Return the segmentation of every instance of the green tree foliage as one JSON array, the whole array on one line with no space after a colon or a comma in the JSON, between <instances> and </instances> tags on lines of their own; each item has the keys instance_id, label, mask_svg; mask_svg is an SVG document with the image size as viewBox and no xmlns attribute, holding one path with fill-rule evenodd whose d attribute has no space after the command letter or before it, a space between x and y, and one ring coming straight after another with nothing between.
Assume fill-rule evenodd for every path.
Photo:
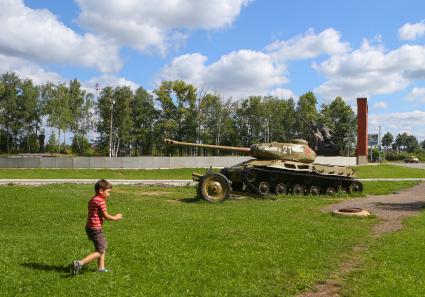
<instances>
[{"instance_id":1,"label":"green tree foliage","mask_svg":"<svg viewBox=\"0 0 425 297\"><path fill-rule=\"evenodd\" d=\"M108 156L111 152L109 150L109 145L110 137L112 137L111 122L112 115L115 102L114 95L114 91L112 87L106 87L102 89L95 105L96 113L98 116L98 120L96 125L98 136L96 143L96 147L100 154Z\"/></svg>"},{"instance_id":2,"label":"green tree foliage","mask_svg":"<svg viewBox=\"0 0 425 297\"><path fill-rule=\"evenodd\" d=\"M46 151L50 153L54 153L58 152L58 139L55 133L53 132L52 132L49 138L48 142L46 146Z\"/></svg>"},{"instance_id":3,"label":"green tree foliage","mask_svg":"<svg viewBox=\"0 0 425 297\"><path fill-rule=\"evenodd\" d=\"M155 143L154 134L154 126L158 116L158 111L155 109L153 96L147 92L144 88L140 87L136 91L131 101L131 118L133 123L131 132L132 138L132 144L136 155L147 155L152 153L153 144Z\"/></svg>"},{"instance_id":4,"label":"green tree foliage","mask_svg":"<svg viewBox=\"0 0 425 297\"><path fill-rule=\"evenodd\" d=\"M334 132L334 137L333 141L337 146L340 154L345 154L347 150L351 149L351 145L355 143L355 139L357 131L357 118L350 106L340 97L336 97L329 105L324 104L321 106L320 117L321 121Z\"/></svg>"},{"instance_id":5,"label":"green tree foliage","mask_svg":"<svg viewBox=\"0 0 425 297\"><path fill-rule=\"evenodd\" d=\"M122 86L120 87L116 87L114 91L115 104L114 106L115 110L113 113L113 156L117 156L120 148L129 148L131 141L131 136L130 132L132 127L131 112L130 106L133 94L129 86Z\"/></svg>"},{"instance_id":6,"label":"green tree foliage","mask_svg":"<svg viewBox=\"0 0 425 297\"><path fill-rule=\"evenodd\" d=\"M263 138L264 128L264 111L262 103L261 97L256 96L254 97L250 97L241 101L238 108L236 109L235 124L240 136L239 139L242 146L248 146L253 143L262 142Z\"/></svg>"},{"instance_id":7,"label":"green tree foliage","mask_svg":"<svg viewBox=\"0 0 425 297\"><path fill-rule=\"evenodd\" d=\"M393 136L390 132L386 132L383 136L381 140L381 144L384 148L388 148L391 147L392 144L394 140Z\"/></svg>"},{"instance_id":8,"label":"green tree foliage","mask_svg":"<svg viewBox=\"0 0 425 297\"><path fill-rule=\"evenodd\" d=\"M17 141L16 136L14 132L19 130L21 126L20 116L18 106L18 96L20 88L21 81L17 75L13 73L7 73L2 75L1 80L3 86L3 90L2 95L0 98L0 106L1 116L0 118L1 124L6 136L6 152L10 153L12 149L16 152L18 147L16 145Z\"/></svg>"},{"instance_id":9,"label":"green tree foliage","mask_svg":"<svg viewBox=\"0 0 425 297\"><path fill-rule=\"evenodd\" d=\"M96 110L99 117L97 125L97 131L99 134L99 138L97 142L98 148L102 153L107 155L116 156L121 148L129 148L131 141L131 136L130 132L132 127L131 112L130 106L133 94L129 87L117 87L114 89L110 87L106 87L101 92L96 105Z\"/></svg>"},{"instance_id":10,"label":"green tree foliage","mask_svg":"<svg viewBox=\"0 0 425 297\"><path fill-rule=\"evenodd\" d=\"M87 135L89 131L93 129L94 125L93 113L94 101L93 95L81 89L81 83L75 79L69 82L68 93L68 102L69 106L70 120L68 123L68 128L74 135L72 148L74 153L78 153L83 156L85 150L83 142L78 142L85 140Z\"/></svg>"},{"instance_id":11,"label":"green tree foliage","mask_svg":"<svg viewBox=\"0 0 425 297\"><path fill-rule=\"evenodd\" d=\"M184 141L194 142L196 141L197 129L198 109L196 105L196 87L179 80L175 81L165 81L153 92L156 96L155 100L158 102L160 111L155 131L155 135L156 139L160 140L157 144L158 147L164 149L162 142L160 142L165 138L171 138ZM182 149L173 149L165 148L165 149L169 155L173 151L175 152ZM192 152L196 152L196 150L188 150Z\"/></svg>"},{"instance_id":12,"label":"green tree foliage","mask_svg":"<svg viewBox=\"0 0 425 297\"><path fill-rule=\"evenodd\" d=\"M221 144L222 137L223 133L223 117L224 107L220 97L215 94L206 94L200 99L199 106L199 131L198 133L199 137L198 141L202 143L214 144L218 145Z\"/></svg>"},{"instance_id":13,"label":"green tree foliage","mask_svg":"<svg viewBox=\"0 0 425 297\"><path fill-rule=\"evenodd\" d=\"M3 82L0 81L0 98L2 96L5 90L5 88Z\"/></svg>"},{"instance_id":14,"label":"green tree foliage","mask_svg":"<svg viewBox=\"0 0 425 297\"><path fill-rule=\"evenodd\" d=\"M60 145L61 131L63 131L63 142L64 146L63 149L65 152L66 142L66 133L71 125L72 117L70 106L70 101L69 90L67 86L62 83L55 85L49 83L44 86L44 90L43 92L46 99L46 112L48 116L47 122L49 126L57 129L58 133L58 151L61 151Z\"/></svg>"},{"instance_id":15,"label":"green tree foliage","mask_svg":"<svg viewBox=\"0 0 425 297\"><path fill-rule=\"evenodd\" d=\"M296 117L295 104L293 99L285 100L280 99L275 97L265 97L264 100L264 123L265 131L264 142L279 141L279 142L286 141L293 139L296 133L295 130Z\"/></svg>"},{"instance_id":16,"label":"green tree foliage","mask_svg":"<svg viewBox=\"0 0 425 297\"><path fill-rule=\"evenodd\" d=\"M93 155L93 150L89 141L86 137L80 134L76 134L73 138L71 147L74 154L85 155L85 156L89 155Z\"/></svg>"},{"instance_id":17,"label":"green tree foliage","mask_svg":"<svg viewBox=\"0 0 425 297\"><path fill-rule=\"evenodd\" d=\"M21 80L15 73L5 73L0 79L1 90L0 95L0 135L5 135L6 143L6 152L34 152L40 150L37 142L38 134L41 124L42 111L39 98L39 88L33 85L32 80Z\"/></svg>"},{"instance_id":18,"label":"green tree foliage","mask_svg":"<svg viewBox=\"0 0 425 297\"><path fill-rule=\"evenodd\" d=\"M401 134L398 134L396 138L394 143L395 147L398 151L405 151L409 153L414 152L419 146L418 142L415 136L411 135L409 135L405 132Z\"/></svg>"},{"instance_id":19,"label":"green tree foliage","mask_svg":"<svg viewBox=\"0 0 425 297\"><path fill-rule=\"evenodd\" d=\"M217 94L210 93L198 94L194 86L179 80L162 82L152 94L141 87L134 92L128 87L104 87L95 101L94 96L83 89L79 81L75 79L66 84L62 83L48 83L42 86L34 85L31 80L23 80L13 73L5 73L0 78L0 152L34 152L40 149L38 140L44 129L42 118L54 131L49 139L48 150L57 152L66 150L66 133L71 132L73 137L72 151L81 155L92 154L88 139L91 131L95 132L96 150L103 155L118 156L121 149L136 155L152 154L161 155L168 154L189 155L224 153L206 150L179 148L171 149L163 145L163 138L171 138L182 141L237 146L248 146L254 143L278 141L283 142L296 138L305 138L311 143L313 135L307 123L326 124L335 134L334 142L338 145L340 153L344 155L355 141L356 127L356 117L350 106L340 97L328 104L323 104L318 113L317 108L317 100L313 92L308 92L301 96L298 101L274 97L251 96L237 100L229 99L225 101ZM392 142L396 151L419 153L420 147L416 138L406 133L397 135L393 144L393 137L388 131L382 138L382 145L388 149ZM64 145L61 151L60 141L62 135ZM425 141L419 144L425 149Z\"/></svg>"},{"instance_id":20,"label":"green tree foliage","mask_svg":"<svg viewBox=\"0 0 425 297\"><path fill-rule=\"evenodd\" d=\"M39 99L40 92L38 87L33 85L32 80L24 80L21 84L21 91L18 97L18 103L19 111L21 115L22 128L21 129L21 143L25 143L25 147L24 151L31 152L39 151L38 138L38 133L41 127L41 118L43 114L43 109Z\"/></svg>"},{"instance_id":21,"label":"green tree foliage","mask_svg":"<svg viewBox=\"0 0 425 297\"><path fill-rule=\"evenodd\" d=\"M297 103L296 109L297 125L297 131L298 137L305 139L311 143L313 136L310 130L310 127L306 124L313 122L317 123L319 115L317 111L317 99L313 92L309 91L301 96L300 97Z\"/></svg>"}]
</instances>

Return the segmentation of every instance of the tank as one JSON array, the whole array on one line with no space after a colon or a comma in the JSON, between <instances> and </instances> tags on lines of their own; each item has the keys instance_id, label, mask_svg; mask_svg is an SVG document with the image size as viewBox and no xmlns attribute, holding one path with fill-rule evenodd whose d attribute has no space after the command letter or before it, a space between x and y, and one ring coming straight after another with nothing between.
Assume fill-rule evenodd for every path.
<instances>
[{"instance_id":1,"label":"tank","mask_svg":"<svg viewBox=\"0 0 425 297\"><path fill-rule=\"evenodd\" d=\"M192 179L198 182L197 191L198 196L210 202L217 202L229 198L232 191L253 193L262 196L291 194L300 195L310 194L314 196L321 195L333 195L340 191L346 193L361 192L363 188L362 184L356 179L355 173L352 169L342 166L315 164L316 153L308 145L307 141L300 139L295 139L287 143L281 143L277 142L254 144L249 147L238 147L202 144L175 141L170 139L164 139L165 144L171 146L205 148L239 152L253 157L253 159L225 168L221 169L219 173L214 173L211 169L205 174L192 173Z\"/></svg>"}]
</instances>

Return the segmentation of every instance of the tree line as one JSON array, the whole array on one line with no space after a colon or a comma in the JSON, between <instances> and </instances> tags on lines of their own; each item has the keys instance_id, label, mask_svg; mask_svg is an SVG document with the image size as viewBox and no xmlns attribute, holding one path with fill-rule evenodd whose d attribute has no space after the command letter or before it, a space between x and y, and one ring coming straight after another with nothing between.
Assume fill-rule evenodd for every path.
<instances>
[{"instance_id":1,"label":"tree line","mask_svg":"<svg viewBox=\"0 0 425 297\"><path fill-rule=\"evenodd\" d=\"M386 132L383 136L381 140L381 145L383 149L382 156L383 157L389 160L401 160L406 158L410 155L415 154L420 160L425 160L425 140L419 143L416 137L407 133L398 133L395 138L390 132Z\"/></svg>"},{"instance_id":2,"label":"tree line","mask_svg":"<svg viewBox=\"0 0 425 297\"><path fill-rule=\"evenodd\" d=\"M323 104L318 108L317 97L309 90L296 101L292 98L282 98L271 96L248 96L239 100L223 99L219 94L197 90L194 86L183 81L163 81L152 93L141 87L134 91L126 86L111 87L107 86L93 94L83 89L80 82L75 79L65 83L35 85L30 79L23 79L14 73L5 73L0 78L0 152L10 154L18 153L57 152L87 155L117 156L121 154L136 156L145 155L185 155L214 154L218 152L183 148L168 148L163 143L163 138L170 138L181 141L236 146L248 146L253 143L277 141L284 142L296 138L303 138L311 143L313 136L307 123L322 123L334 131L334 141L342 155L353 154L357 130L356 115L340 96L328 104ZM51 131L49 139L44 139L47 127ZM71 134L73 139L71 143L66 142Z\"/></svg>"}]
</instances>

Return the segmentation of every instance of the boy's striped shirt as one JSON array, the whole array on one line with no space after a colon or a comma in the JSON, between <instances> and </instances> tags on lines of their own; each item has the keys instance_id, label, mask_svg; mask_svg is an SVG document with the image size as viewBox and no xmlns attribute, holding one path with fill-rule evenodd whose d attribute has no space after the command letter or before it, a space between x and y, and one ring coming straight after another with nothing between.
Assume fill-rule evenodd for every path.
<instances>
[{"instance_id":1,"label":"boy's striped shirt","mask_svg":"<svg viewBox=\"0 0 425 297\"><path fill-rule=\"evenodd\" d=\"M93 198L89 200L88 205L88 213L87 222L86 226L91 228L94 229L100 229L102 228L104 217L103 219L103 214L107 209L105 200L99 196L94 196Z\"/></svg>"}]
</instances>

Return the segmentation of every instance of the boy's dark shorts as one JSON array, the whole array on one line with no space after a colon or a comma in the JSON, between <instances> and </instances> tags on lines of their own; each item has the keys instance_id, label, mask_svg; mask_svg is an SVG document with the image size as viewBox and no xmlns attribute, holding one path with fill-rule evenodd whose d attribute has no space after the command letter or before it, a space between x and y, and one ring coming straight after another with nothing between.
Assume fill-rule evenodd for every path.
<instances>
[{"instance_id":1,"label":"boy's dark shorts","mask_svg":"<svg viewBox=\"0 0 425 297\"><path fill-rule=\"evenodd\" d=\"M88 227L85 228L89 240L90 240L94 243L95 251L99 252L100 253L104 253L107 248L107 242L106 240L103 232L102 229L95 229Z\"/></svg>"}]
</instances>

